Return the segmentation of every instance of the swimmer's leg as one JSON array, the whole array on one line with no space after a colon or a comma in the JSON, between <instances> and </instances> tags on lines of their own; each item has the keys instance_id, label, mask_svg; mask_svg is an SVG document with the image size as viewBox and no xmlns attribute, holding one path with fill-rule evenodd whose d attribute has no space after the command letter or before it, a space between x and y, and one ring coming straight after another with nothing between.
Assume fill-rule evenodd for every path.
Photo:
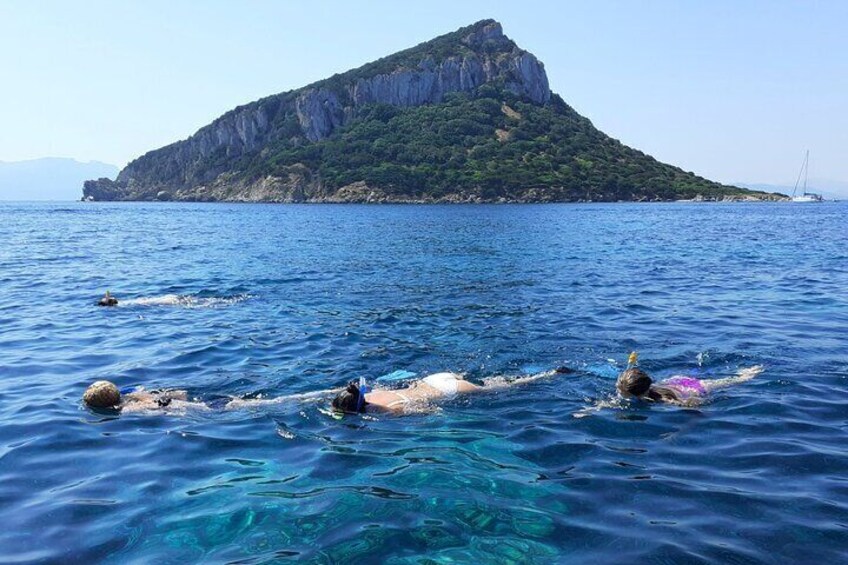
<instances>
[{"instance_id":1,"label":"swimmer's leg","mask_svg":"<svg viewBox=\"0 0 848 565\"><path fill-rule=\"evenodd\" d=\"M762 364L742 369L734 376L725 378L701 381L702 386L709 392L725 388L751 380L764 371Z\"/></svg>"},{"instance_id":2,"label":"swimmer's leg","mask_svg":"<svg viewBox=\"0 0 848 565\"><path fill-rule=\"evenodd\" d=\"M473 383L467 381L463 379L457 379L456 384L458 394L459 393L467 393L480 391L484 387L481 387Z\"/></svg>"},{"instance_id":3,"label":"swimmer's leg","mask_svg":"<svg viewBox=\"0 0 848 565\"><path fill-rule=\"evenodd\" d=\"M576 372L568 367L558 367L558 368L531 375L521 376L516 378L512 378L501 376L490 377L483 380L486 389L496 389L527 384L554 376L558 374L568 374Z\"/></svg>"}]
</instances>

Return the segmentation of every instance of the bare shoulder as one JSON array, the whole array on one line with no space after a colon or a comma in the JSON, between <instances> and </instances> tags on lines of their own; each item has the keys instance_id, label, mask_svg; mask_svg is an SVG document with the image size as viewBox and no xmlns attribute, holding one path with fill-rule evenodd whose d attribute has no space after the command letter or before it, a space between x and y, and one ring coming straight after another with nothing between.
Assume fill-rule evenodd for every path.
<instances>
[{"instance_id":1,"label":"bare shoulder","mask_svg":"<svg viewBox=\"0 0 848 565\"><path fill-rule=\"evenodd\" d=\"M155 398L154 394L142 389L140 389L133 392L123 395L123 399L125 404L141 404L147 402L153 402Z\"/></svg>"}]
</instances>

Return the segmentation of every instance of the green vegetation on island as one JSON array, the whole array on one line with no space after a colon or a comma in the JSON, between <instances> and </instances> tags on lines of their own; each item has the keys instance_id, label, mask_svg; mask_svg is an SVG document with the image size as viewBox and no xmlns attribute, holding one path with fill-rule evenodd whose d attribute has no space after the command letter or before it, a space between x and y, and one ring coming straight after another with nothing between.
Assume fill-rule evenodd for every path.
<instances>
[{"instance_id":1,"label":"green vegetation on island","mask_svg":"<svg viewBox=\"0 0 848 565\"><path fill-rule=\"evenodd\" d=\"M605 135L556 96L541 107L488 84L472 94L454 93L441 104L407 108L380 104L363 108L356 119L327 139L310 144L285 142L270 146L261 156L245 160L241 165L245 177L281 176L292 165L302 164L321 178L327 194L360 181L383 192L391 200L440 200L457 193L486 201L508 200L567 201L665 200L697 197L720 198L747 192L735 187L723 186L658 161Z\"/></svg>"}]
</instances>

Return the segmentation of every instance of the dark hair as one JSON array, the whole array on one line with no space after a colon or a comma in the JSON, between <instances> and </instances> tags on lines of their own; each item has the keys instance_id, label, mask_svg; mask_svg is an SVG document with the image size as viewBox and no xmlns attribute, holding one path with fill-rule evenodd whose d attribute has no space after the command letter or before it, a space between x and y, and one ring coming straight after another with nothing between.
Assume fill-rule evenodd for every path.
<instances>
[{"instance_id":1,"label":"dark hair","mask_svg":"<svg viewBox=\"0 0 848 565\"><path fill-rule=\"evenodd\" d=\"M361 392L356 381L351 381L344 390L337 395L332 401L332 406L334 409L349 413L365 412L367 403L364 398L364 393Z\"/></svg>"},{"instance_id":2,"label":"dark hair","mask_svg":"<svg viewBox=\"0 0 848 565\"><path fill-rule=\"evenodd\" d=\"M671 388L663 386L651 386L648 392L647 397L651 400L664 402L679 403L684 400L677 391Z\"/></svg>"},{"instance_id":3,"label":"dark hair","mask_svg":"<svg viewBox=\"0 0 848 565\"><path fill-rule=\"evenodd\" d=\"M650 389L653 381L647 373L638 368L630 368L621 373L617 379L616 386L620 393L635 396L644 396Z\"/></svg>"}]
</instances>

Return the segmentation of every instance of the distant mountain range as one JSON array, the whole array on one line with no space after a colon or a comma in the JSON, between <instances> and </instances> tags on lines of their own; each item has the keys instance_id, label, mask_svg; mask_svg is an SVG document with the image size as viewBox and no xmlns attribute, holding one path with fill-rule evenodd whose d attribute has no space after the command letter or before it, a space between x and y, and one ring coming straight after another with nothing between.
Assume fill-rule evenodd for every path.
<instances>
[{"instance_id":1,"label":"distant mountain range","mask_svg":"<svg viewBox=\"0 0 848 565\"><path fill-rule=\"evenodd\" d=\"M774 199L774 195L723 185L663 163L604 134L550 90L544 65L532 54L517 46L494 20L484 20L409 49L296 90L278 94L233 109L187 139L149 152L128 164L116 178L86 181L83 194L87 200L269 201L274 202L506 202L615 201L673 200L700 197L707 199Z\"/></svg>"},{"instance_id":2,"label":"distant mountain range","mask_svg":"<svg viewBox=\"0 0 848 565\"><path fill-rule=\"evenodd\" d=\"M31 160L12 162L0 162L0 200L80 200L79 186L88 178L115 178L118 172L118 167L97 161L81 162L68 158L43 158Z\"/></svg>"}]
</instances>

